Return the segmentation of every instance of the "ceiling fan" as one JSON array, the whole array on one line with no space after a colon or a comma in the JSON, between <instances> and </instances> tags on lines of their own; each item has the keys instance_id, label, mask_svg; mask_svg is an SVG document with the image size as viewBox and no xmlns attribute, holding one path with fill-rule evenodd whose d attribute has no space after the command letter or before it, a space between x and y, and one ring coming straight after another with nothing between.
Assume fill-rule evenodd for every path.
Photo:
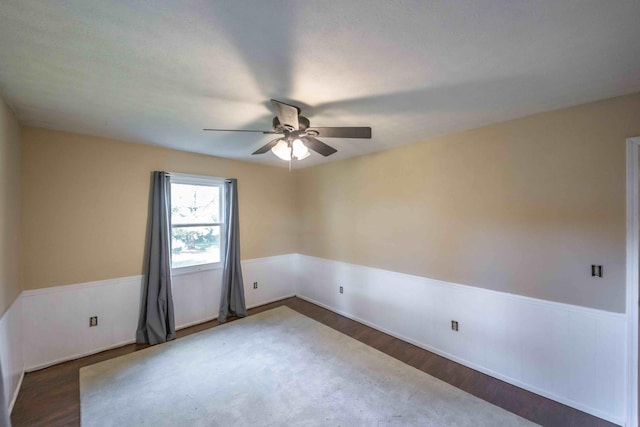
<instances>
[{"instance_id":1,"label":"ceiling fan","mask_svg":"<svg viewBox=\"0 0 640 427\"><path fill-rule=\"evenodd\" d=\"M310 127L309 119L300 115L300 108L276 100L270 99L277 116L273 118L273 130L268 131L256 130L210 129L203 129L207 131L259 132L265 134L278 134L282 135L268 143L252 153L253 155L264 154L270 150L281 159L290 161L294 158L301 160L310 155L310 149L326 157L338 151L315 137L332 138L371 138L371 127Z\"/></svg>"}]
</instances>

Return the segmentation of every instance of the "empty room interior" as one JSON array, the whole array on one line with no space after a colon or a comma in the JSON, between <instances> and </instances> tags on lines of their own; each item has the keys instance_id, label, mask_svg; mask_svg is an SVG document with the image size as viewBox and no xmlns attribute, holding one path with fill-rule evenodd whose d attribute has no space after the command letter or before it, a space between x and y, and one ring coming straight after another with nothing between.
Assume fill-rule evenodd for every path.
<instances>
[{"instance_id":1,"label":"empty room interior","mask_svg":"<svg viewBox=\"0 0 640 427\"><path fill-rule=\"evenodd\" d=\"M0 427L35 426L638 426L638 303L640 171L640 3L633 1L381 0L109 1L1 0L0 13Z\"/></svg>"}]
</instances>

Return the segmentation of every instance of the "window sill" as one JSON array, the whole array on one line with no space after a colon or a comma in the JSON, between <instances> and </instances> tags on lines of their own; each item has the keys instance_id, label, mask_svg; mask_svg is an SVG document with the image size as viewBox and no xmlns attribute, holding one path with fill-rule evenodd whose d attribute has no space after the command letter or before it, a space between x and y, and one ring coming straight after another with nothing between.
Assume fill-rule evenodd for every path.
<instances>
[{"instance_id":1,"label":"window sill","mask_svg":"<svg viewBox=\"0 0 640 427\"><path fill-rule=\"evenodd\" d=\"M172 276L177 276L196 273L204 271L217 270L224 268L222 261L217 263L203 264L198 265L181 267L177 268L172 268L171 272Z\"/></svg>"}]
</instances>

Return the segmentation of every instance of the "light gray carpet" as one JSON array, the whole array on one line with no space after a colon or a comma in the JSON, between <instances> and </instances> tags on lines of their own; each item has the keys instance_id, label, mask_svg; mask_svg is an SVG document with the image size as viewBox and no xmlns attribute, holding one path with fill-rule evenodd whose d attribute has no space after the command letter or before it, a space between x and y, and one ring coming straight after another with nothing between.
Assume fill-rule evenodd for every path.
<instances>
[{"instance_id":1,"label":"light gray carpet","mask_svg":"<svg viewBox=\"0 0 640 427\"><path fill-rule=\"evenodd\" d=\"M405 426L526 426L534 424L439 380L286 307L281 307L174 341L83 368L80 372L82 426Z\"/></svg>"}]
</instances>

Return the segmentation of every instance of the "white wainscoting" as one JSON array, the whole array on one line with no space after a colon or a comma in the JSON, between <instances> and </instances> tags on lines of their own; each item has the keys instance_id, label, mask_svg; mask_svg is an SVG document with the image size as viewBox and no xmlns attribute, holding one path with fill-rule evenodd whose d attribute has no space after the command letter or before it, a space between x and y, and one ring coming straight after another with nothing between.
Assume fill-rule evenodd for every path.
<instances>
[{"instance_id":1,"label":"white wainscoting","mask_svg":"<svg viewBox=\"0 0 640 427\"><path fill-rule=\"evenodd\" d=\"M621 425L625 423L625 347L626 319L624 314L615 313L540 300L383 270L301 255L297 257L298 277L296 293L300 297L423 348L507 382ZM459 332L451 331L451 320L459 321ZM341 285L345 293L338 293Z\"/></svg>"},{"instance_id":2,"label":"white wainscoting","mask_svg":"<svg viewBox=\"0 0 640 427\"><path fill-rule=\"evenodd\" d=\"M27 372L65 361L134 342L138 318L142 279L141 275L86 283L25 291L21 294L22 314L24 366ZM177 329L216 318L219 307L222 270L216 269L175 276L173 280L173 294ZM298 258L293 254L242 261L247 306L252 307L295 295L295 284L293 280L291 263ZM99 323L97 327L89 327L90 316L98 316ZM255 281L259 284L258 289L252 289Z\"/></svg>"},{"instance_id":3,"label":"white wainscoting","mask_svg":"<svg viewBox=\"0 0 640 427\"><path fill-rule=\"evenodd\" d=\"M625 315L529 298L297 254L278 256L242 261L247 306L252 307L297 294L302 298L500 379L618 424L625 424ZM22 374L22 365L28 371L133 342L137 325L142 276L128 277L24 292L0 320L0 348L9 396L13 396ZM177 327L181 328L217 317L222 270L218 269L174 276L173 291ZM99 326L89 329L89 316L99 316ZM458 320L460 327L457 333L450 330L450 320ZM338 294L339 285L344 287L344 294ZM259 289L252 289L257 280Z\"/></svg>"},{"instance_id":4,"label":"white wainscoting","mask_svg":"<svg viewBox=\"0 0 640 427\"><path fill-rule=\"evenodd\" d=\"M9 406L9 412L13 408L22 380L24 374L23 363L22 344L21 299L17 298L7 310L0 317L0 361L2 364L2 376L0 386L4 387L4 394L10 401L6 402Z\"/></svg>"},{"instance_id":5,"label":"white wainscoting","mask_svg":"<svg viewBox=\"0 0 640 427\"><path fill-rule=\"evenodd\" d=\"M141 288L141 275L106 280L24 291L21 296L23 307L23 349L25 370L29 371L133 342L137 325ZM98 327L89 327L89 318L98 315Z\"/></svg>"},{"instance_id":6,"label":"white wainscoting","mask_svg":"<svg viewBox=\"0 0 640 427\"><path fill-rule=\"evenodd\" d=\"M176 324L178 328L189 326L207 320L217 318L220 302L221 285L223 269L219 268L174 276L172 282ZM295 284L292 274L294 268L292 264L298 258L296 253L276 256L246 260L242 261L246 306L250 308L295 295ZM258 289L253 289L253 282L258 282Z\"/></svg>"}]
</instances>

